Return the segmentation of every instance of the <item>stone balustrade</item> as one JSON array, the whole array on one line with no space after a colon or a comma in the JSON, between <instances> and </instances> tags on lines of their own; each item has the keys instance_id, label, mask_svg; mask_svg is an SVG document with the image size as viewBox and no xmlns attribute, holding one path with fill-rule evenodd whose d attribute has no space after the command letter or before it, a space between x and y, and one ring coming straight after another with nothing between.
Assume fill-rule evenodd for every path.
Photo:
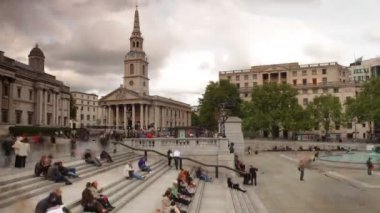
<instances>
[{"instance_id":1,"label":"stone balustrade","mask_svg":"<svg viewBox=\"0 0 380 213\"><path fill-rule=\"evenodd\" d=\"M179 150L182 155L190 156L203 155L217 155L221 152L228 151L228 139L224 138L129 138L123 141L123 142L128 145L132 146L136 148L142 148L155 150L164 153L166 153L169 149L174 150Z\"/></svg>"}]
</instances>

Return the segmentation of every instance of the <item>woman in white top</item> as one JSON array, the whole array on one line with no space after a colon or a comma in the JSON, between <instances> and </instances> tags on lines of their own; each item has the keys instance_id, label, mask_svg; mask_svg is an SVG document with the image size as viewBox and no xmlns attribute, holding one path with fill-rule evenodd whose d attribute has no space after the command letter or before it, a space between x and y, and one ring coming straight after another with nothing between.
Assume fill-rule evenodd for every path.
<instances>
[{"instance_id":1,"label":"woman in white top","mask_svg":"<svg viewBox=\"0 0 380 213\"><path fill-rule=\"evenodd\" d=\"M15 151L16 156L15 161L15 167L18 168L25 168L26 157L27 157L30 151L30 146L26 141L25 142L23 137L18 137L16 140L16 141L12 147Z\"/></svg>"},{"instance_id":2,"label":"woman in white top","mask_svg":"<svg viewBox=\"0 0 380 213\"><path fill-rule=\"evenodd\" d=\"M127 162L126 166L124 167L123 174L127 179L131 179L133 178L140 179L144 179L144 176L142 176L136 173L134 170L131 162Z\"/></svg>"}]
</instances>

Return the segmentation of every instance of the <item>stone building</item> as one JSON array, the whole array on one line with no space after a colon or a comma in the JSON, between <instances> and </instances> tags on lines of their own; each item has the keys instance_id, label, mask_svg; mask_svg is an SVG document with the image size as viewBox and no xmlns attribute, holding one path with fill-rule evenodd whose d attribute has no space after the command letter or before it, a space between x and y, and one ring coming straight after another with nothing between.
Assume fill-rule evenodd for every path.
<instances>
[{"instance_id":1,"label":"stone building","mask_svg":"<svg viewBox=\"0 0 380 213\"><path fill-rule=\"evenodd\" d=\"M362 60L362 57L358 59L355 62L350 64L349 71L348 75L349 81L356 82L360 82L369 80L372 77L376 77L380 76L380 59L379 57L365 60Z\"/></svg>"},{"instance_id":2,"label":"stone building","mask_svg":"<svg viewBox=\"0 0 380 213\"><path fill-rule=\"evenodd\" d=\"M27 125L50 126L69 126L69 103L70 96L69 87L65 86L63 82L56 79L56 77L45 72L44 67L45 57L40 48L36 45L29 53L29 63L25 64L11 58L5 56L4 52L0 51L0 92L1 96L0 101L0 122L2 129L6 129L11 125Z\"/></svg>"},{"instance_id":3,"label":"stone building","mask_svg":"<svg viewBox=\"0 0 380 213\"><path fill-rule=\"evenodd\" d=\"M75 106L77 107L77 111L76 118L74 122L76 127L101 126L101 119L102 111L99 106L98 101L98 95L90 93L86 93L77 91L72 91L74 92L71 92L72 97L74 100Z\"/></svg>"},{"instance_id":4,"label":"stone building","mask_svg":"<svg viewBox=\"0 0 380 213\"><path fill-rule=\"evenodd\" d=\"M191 108L188 104L167 98L154 95L150 95L149 86L149 80L148 60L143 48L143 38L140 30L139 13L136 7L134 19L134 25L132 33L130 37L130 51L126 54L124 62L124 70L123 85L103 97L99 101L100 105L105 111L105 115L102 119L105 125L112 128L115 127L119 129L135 128L136 129L146 129L153 126L158 130L171 127L182 127L191 126Z\"/></svg>"},{"instance_id":5,"label":"stone building","mask_svg":"<svg viewBox=\"0 0 380 213\"><path fill-rule=\"evenodd\" d=\"M251 96L254 86L263 84L267 82L286 83L295 87L298 91L297 99L301 106L306 107L315 97L326 94L330 94L339 97L344 109L344 104L348 97L355 97L361 89L360 83L354 82L350 82L348 76L349 72L348 68L341 65L335 62L327 62L329 63L309 64L301 65L298 63L289 63L253 66L249 69L241 70L223 71L219 72L219 80L226 79L237 86L239 90L241 98L246 101L251 100ZM335 126L331 133L337 139L341 138L344 139L348 138L365 139L369 137L369 130L368 123L358 123L353 121L341 126ZM322 130L315 130L309 133L323 135Z\"/></svg>"}]
</instances>

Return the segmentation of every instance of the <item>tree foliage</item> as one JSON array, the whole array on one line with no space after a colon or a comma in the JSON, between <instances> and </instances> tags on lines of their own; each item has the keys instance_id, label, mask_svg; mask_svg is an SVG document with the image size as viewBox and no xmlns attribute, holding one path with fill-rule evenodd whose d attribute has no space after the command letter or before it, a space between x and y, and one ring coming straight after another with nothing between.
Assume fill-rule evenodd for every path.
<instances>
[{"instance_id":1,"label":"tree foliage","mask_svg":"<svg viewBox=\"0 0 380 213\"><path fill-rule=\"evenodd\" d=\"M346 102L347 108L347 114L349 118L357 118L359 122L366 121L371 121L380 122L380 77L372 79L364 84L362 90L354 100L354 98L348 99L347 104Z\"/></svg>"},{"instance_id":2,"label":"tree foliage","mask_svg":"<svg viewBox=\"0 0 380 213\"><path fill-rule=\"evenodd\" d=\"M70 96L70 119L75 120L76 120L77 110L77 106L75 105L75 101L72 96L71 94Z\"/></svg>"},{"instance_id":3,"label":"tree foliage","mask_svg":"<svg viewBox=\"0 0 380 213\"><path fill-rule=\"evenodd\" d=\"M297 96L297 90L289 85L287 84L266 83L266 84L254 87L251 101L243 104L242 109L244 113L243 126L246 131L255 131L262 130L270 132L274 137L278 136L278 132L281 127L287 130L298 131L308 127L305 111L302 108L298 103L296 96Z\"/></svg>"},{"instance_id":4,"label":"tree foliage","mask_svg":"<svg viewBox=\"0 0 380 213\"><path fill-rule=\"evenodd\" d=\"M226 117L233 115L238 117L240 114L240 108L241 100L239 96L239 92L236 86L232 84L227 80L222 80L218 82L210 82L206 88L206 90L201 99L199 99L200 107L200 111L199 120L201 125L211 130L216 130L218 126L218 119L224 112Z\"/></svg>"},{"instance_id":5,"label":"tree foliage","mask_svg":"<svg viewBox=\"0 0 380 213\"><path fill-rule=\"evenodd\" d=\"M195 127L199 126L200 124L199 117L196 113L192 112L191 115L191 125Z\"/></svg>"},{"instance_id":6,"label":"tree foliage","mask_svg":"<svg viewBox=\"0 0 380 213\"><path fill-rule=\"evenodd\" d=\"M307 106L307 110L310 115L310 120L314 123L315 127L322 127L325 132L326 137L334 125L340 125L344 119L344 116L342 112L342 107L339 98L330 94L328 95L324 95L317 97Z\"/></svg>"}]
</instances>

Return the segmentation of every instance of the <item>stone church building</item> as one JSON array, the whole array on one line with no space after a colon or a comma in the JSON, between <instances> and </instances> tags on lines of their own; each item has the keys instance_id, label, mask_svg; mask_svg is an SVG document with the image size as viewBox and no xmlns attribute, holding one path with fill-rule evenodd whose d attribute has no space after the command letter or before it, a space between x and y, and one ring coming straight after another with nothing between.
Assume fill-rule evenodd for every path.
<instances>
[{"instance_id":1,"label":"stone church building","mask_svg":"<svg viewBox=\"0 0 380 213\"><path fill-rule=\"evenodd\" d=\"M57 80L55 76L45 73L44 67L45 61L45 55L37 45L29 52L29 63L25 64L11 58L5 56L4 52L0 51L0 96L0 132L6 131L9 126L18 125L58 126L69 126L69 112L70 88L64 85L62 81Z\"/></svg>"},{"instance_id":2,"label":"stone church building","mask_svg":"<svg viewBox=\"0 0 380 213\"><path fill-rule=\"evenodd\" d=\"M134 19L134 25L132 33L130 37L130 51L126 54L124 62L124 72L123 85L100 99L99 104L105 110L105 115L102 122L109 127L115 127L119 129L125 129L129 128L140 129L146 129L149 127L154 127L158 130L171 127L184 127L191 126L191 108L188 104L167 98L149 94L149 80L148 62L146 54L143 49L143 38L140 31L139 14L136 7Z\"/></svg>"}]
</instances>

